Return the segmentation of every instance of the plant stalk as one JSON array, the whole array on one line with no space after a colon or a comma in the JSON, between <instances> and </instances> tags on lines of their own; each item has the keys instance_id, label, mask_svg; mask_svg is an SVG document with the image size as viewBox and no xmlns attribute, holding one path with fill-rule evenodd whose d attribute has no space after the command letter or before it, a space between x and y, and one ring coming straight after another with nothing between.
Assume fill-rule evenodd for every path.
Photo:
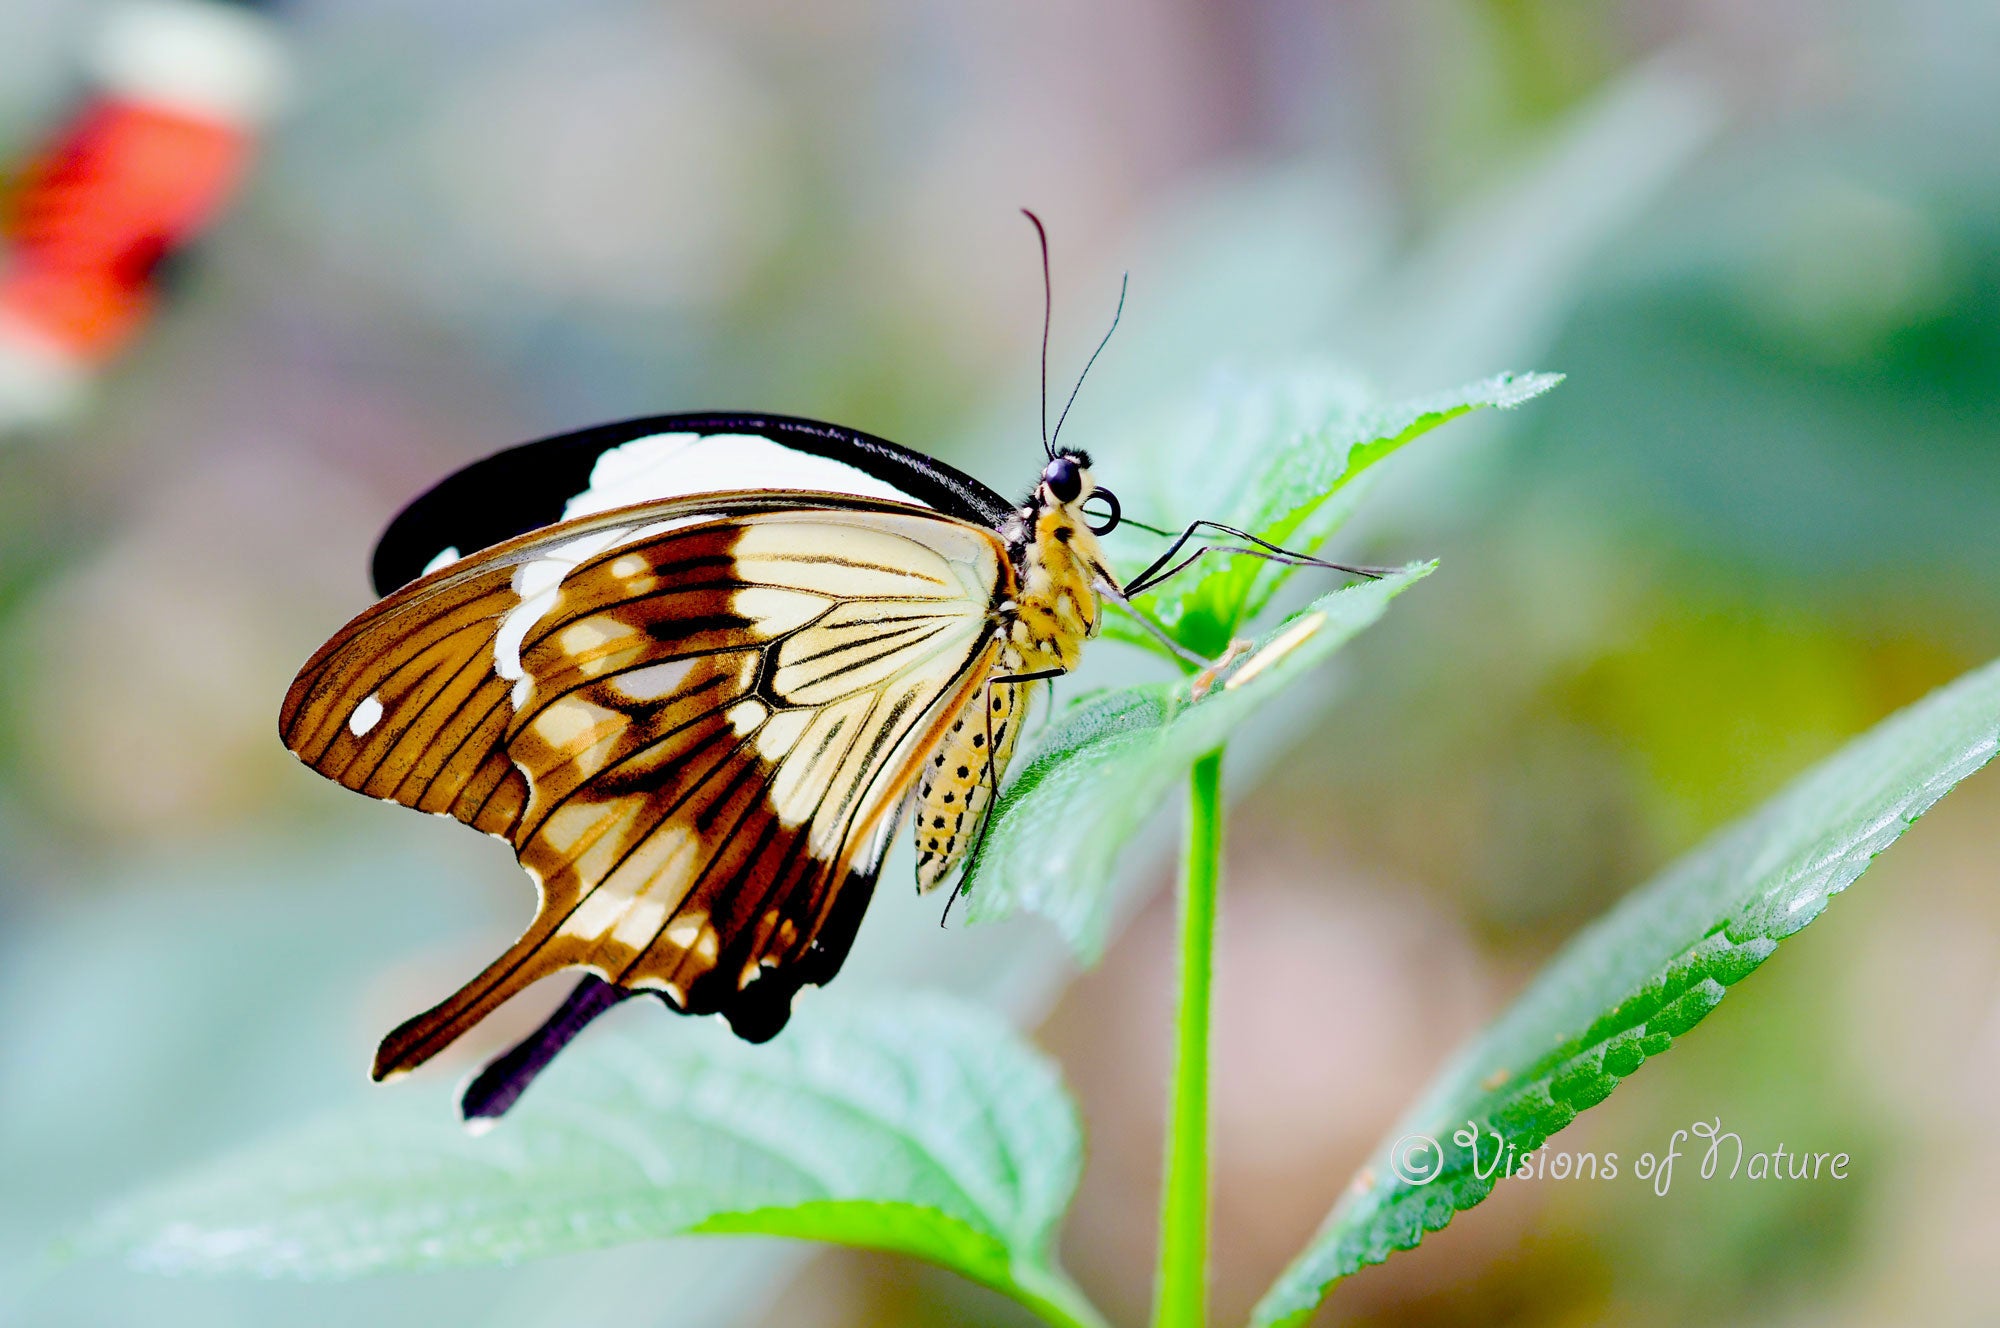
<instances>
[{"instance_id":1,"label":"plant stalk","mask_svg":"<svg viewBox=\"0 0 2000 1328\"><path fill-rule=\"evenodd\" d=\"M1156 1328L1202 1328L1207 1312L1209 1213L1209 1066L1211 1031L1211 995L1222 835L1221 748L1197 760L1191 772L1178 905L1179 948L1175 1046L1162 1200L1162 1216L1154 1323Z\"/></svg>"}]
</instances>

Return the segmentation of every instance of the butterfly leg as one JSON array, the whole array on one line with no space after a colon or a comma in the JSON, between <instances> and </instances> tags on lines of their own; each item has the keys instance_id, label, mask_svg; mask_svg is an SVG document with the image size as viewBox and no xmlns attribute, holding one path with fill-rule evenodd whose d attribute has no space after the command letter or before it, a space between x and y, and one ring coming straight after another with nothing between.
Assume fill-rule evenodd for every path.
<instances>
[{"instance_id":1,"label":"butterfly leg","mask_svg":"<svg viewBox=\"0 0 2000 1328\"><path fill-rule=\"evenodd\" d=\"M1179 660L1197 669L1211 666L1214 662L1189 649L1173 639L1156 623L1129 600L1115 584L1101 581L1095 588L1114 601Z\"/></svg>"},{"instance_id":2,"label":"butterfly leg","mask_svg":"<svg viewBox=\"0 0 2000 1328\"><path fill-rule=\"evenodd\" d=\"M1207 519L1198 519L1187 526L1155 561L1122 588L1122 596L1129 598L1155 588L1208 553L1223 552L1260 558L1289 566L1311 566L1375 579L1394 569L1346 565L1319 559L1285 549L1240 529ZM1248 548L1222 544L1206 544L1176 562L1183 548L1204 528L1235 538L1243 539L1258 547Z\"/></svg>"}]
</instances>

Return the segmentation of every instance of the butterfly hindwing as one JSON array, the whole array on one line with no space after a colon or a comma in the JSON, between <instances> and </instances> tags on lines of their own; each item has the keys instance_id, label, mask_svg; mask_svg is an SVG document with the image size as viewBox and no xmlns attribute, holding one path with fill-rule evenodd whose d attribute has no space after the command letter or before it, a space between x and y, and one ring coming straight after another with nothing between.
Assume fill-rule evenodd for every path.
<instances>
[{"instance_id":1,"label":"butterfly hindwing","mask_svg":"<svg viewBox=\"0 0 2000 1328\"><path fill-rule=\"evenodd\" d=\"M351 787L502 830L541 890L537 917L517 944L459 993L390 1034L377 1059L378 1076L418 1065L523 987L560 968L584 967L623 987L656 988L686 1011L725 1013L746 1037L776 1032L799 985L828 979L849 946L894 820L921 762L993 665L990 607L1012 587L1004 547L988 529L903 504L817 496L737 495L632 508L505 543L403 589L357 619L302 671L284 710L286 742L310 764ZM487 769L497 754L509 771L488 786Z\"/></svg>"},{"instance_id":2,"label":"butterfly hindwing","mask_svg":"<svg viewBox=\"0 0 2000 1328\"><path fill-rule=\"evenodd\" d=\"M462 1113L468 1121L490 1121L504 1114L571 1040L600 1015L636 993L587 973L557 1010L534 1032L485 1066L464 1086L459 1100ZM832 909L812 947L787 972L798 985L820 985L833 978L854 938L897 825L888 819L836 888ZM761 1042L775 1035L788 1021L790 994L780 983L768 982L753 986L732 1005L728 1017L733 1030L748 1041Z\"/></svg>"}]
</instances>

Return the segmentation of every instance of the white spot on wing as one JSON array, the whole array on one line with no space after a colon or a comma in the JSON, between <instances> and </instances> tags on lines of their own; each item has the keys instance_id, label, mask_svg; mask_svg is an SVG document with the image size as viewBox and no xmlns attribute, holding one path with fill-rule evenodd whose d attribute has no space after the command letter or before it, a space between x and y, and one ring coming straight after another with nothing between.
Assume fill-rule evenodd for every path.
<instances>
[{"instance_id":1,"label":"white spot on wing","mask_svg":"<svg viewBox=\"0 0 2000 1328\"><path fill-rule=\"evenodd\" d=\"M755 489L819 490L916 503L917 499L884 480L832 458L804 453L757 435L668 433L634 439L602 453L594 464L589 487L567 502L564 520L634 504L696 494Z\"/></svg>"},{"instance_id":2,"label":"white spot on wing","mask_svg":"<svg viewBox=\"0 0 2000 1328\"><path fill-rule=\"evenodd\" d=\"M724 717L738 736L746 736L753 733L771 713L767 707L755 699L746 699L724 711Z\"/></svg>"},{"instance_id":3,"label":"white spot on wing","mask_svg":"<svg viewBox=\"0 0 2000 1328\"><path fill-rule=\"evenodd\" d=\"M538 557L522 565L515 574L514 590L525 599L557 585L567 573L586 560L625 541L631 533L630 527L608 527L553 545Z\"/></svg>"},{"instance_id":4,"label":"white spot on wing","mask_svg":"<svg viewBox=\"0 0 2000 1328\"><path fill-rule=\"evenodd\" d=\"M526 635L557 605L561 580L580 563L624 541L630 535L630 527L613 527L561 542L515 570L512 587L521 601L504 616L494 638L495 670L499 677L516 681L510 698L517 711L527 702L532 687L524 675L520 654Z\"/></svg>"},{"instance_id":5,"label":"white spot on wing","mask_svg":"<svg viewBox=\"0 0 2000 1328\"><path fill-rule=\"evenodd\" d=\"M558 930L561 935L583 939L598 939L605 935L618 921L632 901L630 897L599 888L587 894L565 919Z\"/></svg>"},{"instance_id":6,"label":"white spot on wing","mask_svg":"<svg viewBox=\"0 0 2000 1328\"><path fill-rule=\"evenodd\" d=\"M780 763L796 744L816 713L807 709L785 710L772 717L757 734L756 746L758 754L763 760L775 764Z\"/></svg>"},{"instance_id":7,"label":"white spot on wing","mask_svg":"<svg viewBox=\"0 0 2000 1328\"><path fill-rule=\"evenodd\" d=\"M425 564L420 575L427 575L459 561L462 555L456 546L447 546Z\"/></svg>"},{"instance_id":8,"label":"white spot on wing","mask_svg":"<svg viewBox=\"0 0 2000 1328\"><path fill-rule=\"evenodd\" d=\"M384 708L378 694L372 694L358 704L348 720L349 731L356 737L365 736L378 724L384 714Z\"/></svg>"},{"instance_id":9,"label":"white spot on wing","mask_svg":"<svg viewBox=\"0 0 2000 1328\"><path fill-rule=\"evenodd\" d=\"M647 702L661 699L677 691L696 665L694 659L677 659L628 671L617 676L613 684L624 697L635 702Z\"/></svg>"},{"instance_id":10,"label":"white spot on wing","mask_svg":"<svg viewBox=\"0 0 2000 1328\"><path fill-rule=\"evenodd\" d=\"M651 893L635 898L611 931L612 940L636 949L641 949L651 942L664 924L669 912L668 899Z\"/></svg>"},{"instance_id":11,"label":"white spot on wing","mask_svg":"<svg viewBox=\"0 0 2000 1328\"><path fill-rule=\"evenodd\" d=\"M505 615L495 637L495 667L499 677L519 681L524 679L519 652L529 630L554 606L557 596L557 587L551 586L539 593L525 598Z\"/></svg>"}]
</instances>

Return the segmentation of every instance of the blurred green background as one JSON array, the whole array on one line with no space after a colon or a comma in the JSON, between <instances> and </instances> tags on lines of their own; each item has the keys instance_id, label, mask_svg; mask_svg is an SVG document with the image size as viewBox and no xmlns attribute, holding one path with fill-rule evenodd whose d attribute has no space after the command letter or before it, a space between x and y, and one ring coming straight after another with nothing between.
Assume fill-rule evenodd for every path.
<instances>
[{"instance_id":1,"label":"blurred green background","mask_svg":"<svg viewBox=\"0 0 2000 1328\"><path fill-rule=\"evenodd\" d=\"M691 3L319 0L281 10L296 86L235 209L180 274L172 308L64 426L0 441L0 1318L27 1324L1019 1324L1020 1312L945 1275L878 1257L743 1242L648 1246L515 1268L324 1286L162 1281L98 1265L46 1273L39 1250L105 1199L324 1106L383 1091L439 1093L538 1014L523 1010L416 1084L374 1089L363 1072L377 1035L457 982L526 920L530 891L498 844L348 794L298 769L275 740L276 705L297 664L366 599L365 554L388 515L434 477L507 442L638 413L741 406L831 418L940 453L1009 492L1032 480L1040 279L1019 205L1036 206L1053 233L1058 391L1099 334L1128 267L1126 321L1068 427L1119 490L1200 493L1155 442L1213 376L1313 358L1348 365L1391 392L1435 389L1501 369L1554 368L1570 381L1517 414L1454 425L1401 460L1344 541L1355 558L1443 557L1443 569L1343 658L1339 703L1240 758L1219 984L1217 1313L1240 1317L1449 1049L1504 1003L1563 938L1658 866L1854 733L2000 648L2000 13L1983 3L1486 0ZM1686 1041L1555 1142L1634 1156L1713 1116L1758 1144L1852 1153L1841 1183L1516 1183L1427 1243L1340 1288L1323 1320L1375 1325L1988 1322L2000 1293L1999 785L1971 782ZM1147 1304L1171 988L1170 925L1158 864L1105 966L1077 976L1035 927L938 932L897 859L845 983L947 982L1010 1002L1058 1055L1083 1101L1093 1153L1063 1251L1079 1282L1123 1321ZM97 3L0 0L0 151L24 152L61 112Z\"/></svg>"}]
</instances>

